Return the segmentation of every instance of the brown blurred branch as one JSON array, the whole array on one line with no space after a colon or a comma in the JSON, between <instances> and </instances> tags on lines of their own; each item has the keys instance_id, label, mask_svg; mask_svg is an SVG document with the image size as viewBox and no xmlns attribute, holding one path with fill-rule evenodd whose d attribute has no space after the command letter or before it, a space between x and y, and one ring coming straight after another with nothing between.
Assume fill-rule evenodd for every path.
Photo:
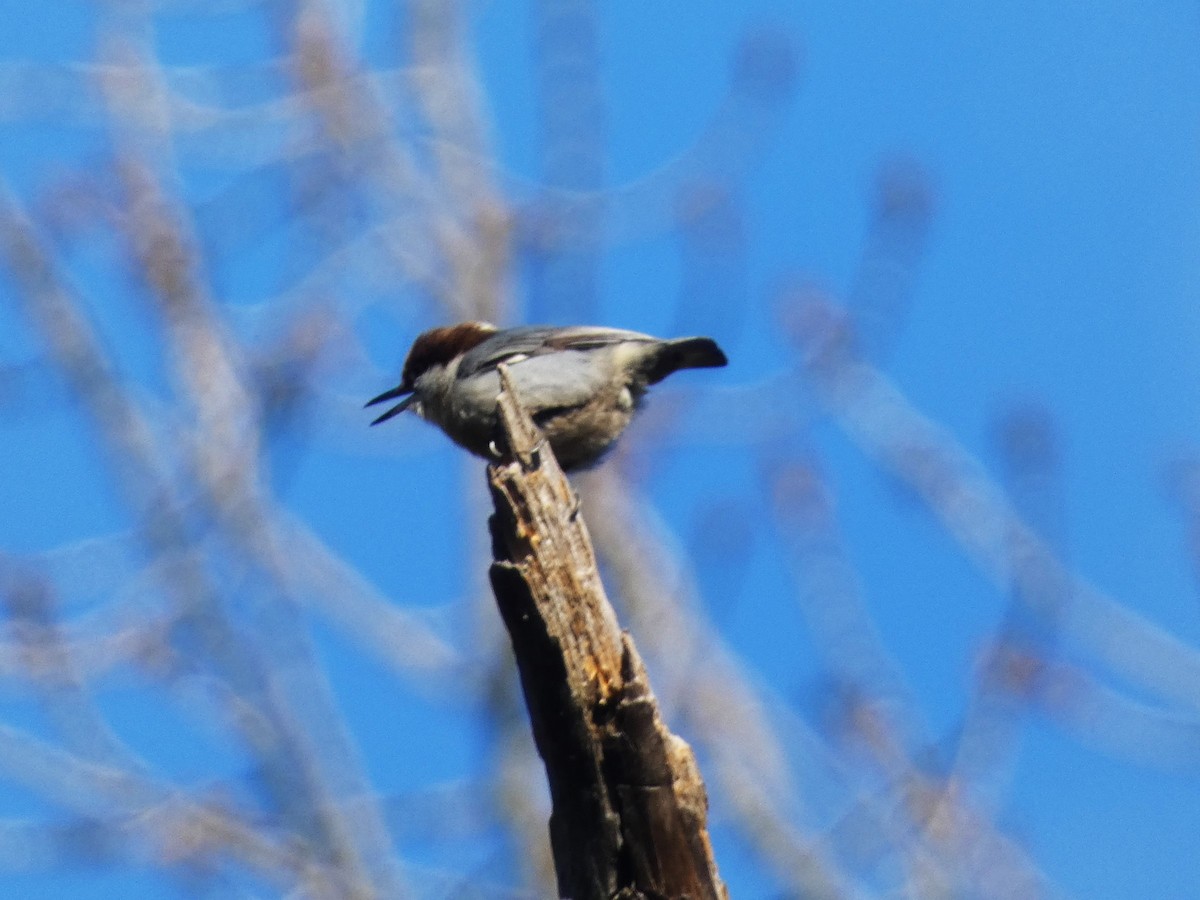
<instances>
[{"instance_id":1,"label":"brown blurred branch","mask_svg":"<svg viewBox=\"0 0 1200 900\"><path fill-rule=\"evenodd\" d=\"M502 368L501 418L509 452L488 470L496 514L491 519L494 559L490 574L499 607L511 637L538 749L545 763L553 802L550 829L561 896L574 898L647 897L727 898L717 870L707 832L707 795L690 747L665 727L631 636L622 632L600 581L589 536L577 510L575 493L514 393L506 371Z\"/></svg>"},{"instance_id":2,"label":"brown blurred branch","mask_svg":"<svg viewBox=\"0 0 1200 900\"><path fill-rule=\"evenodd\" d=\"M1070 570L1021 516L981 466L952 436L914 408L905 396L859 353L852 323L823 298L812 297L798 304L790 326L803 354L802 366L822 404L830 411L846 434L883 468L915 492L980 569L998 585L1013 592L1037 617L1053 619L1064 640L1072 641L1109 670L1193 714L1200 708L1200 650L1103 593Z\"/></svg>"}]
</instances>

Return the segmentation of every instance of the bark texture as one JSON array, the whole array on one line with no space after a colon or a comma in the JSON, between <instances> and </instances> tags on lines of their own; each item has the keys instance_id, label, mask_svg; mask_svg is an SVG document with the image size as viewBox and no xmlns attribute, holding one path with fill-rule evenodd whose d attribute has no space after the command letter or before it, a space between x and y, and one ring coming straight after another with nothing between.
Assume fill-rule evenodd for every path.
<instances>
[{"instance_id":1,"label":"bark texture","mask_svg":"<svg viewBox=\"0 0 1200 900\"><path fill-rule=\"evenodd\" d=\"M574 900L608 900L612 898L690 898L694 900L727 900L727 892L719 877L707 831L707 795L690 746L665 726L632 637L622 632L599 577L593 550L573 489L516 396L506 370L501 367L501 459L487 470L495 509L491 522L494 562L489 573L499 608L512 640L536 744L546 767L553 805L550 833L560 896Z\"/></svg>"}]
</instances>

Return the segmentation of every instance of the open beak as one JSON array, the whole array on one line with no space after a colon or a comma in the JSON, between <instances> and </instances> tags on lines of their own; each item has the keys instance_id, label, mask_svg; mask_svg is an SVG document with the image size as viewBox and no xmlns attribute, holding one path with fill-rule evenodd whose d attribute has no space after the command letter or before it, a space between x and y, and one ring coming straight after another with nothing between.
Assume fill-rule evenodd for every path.
<instances>
[{"instance_id":1,"label":"open beak","mask_svg":"<svg viewBox=\"0 0 1200 900\"><path fill-rule=\"evenodd\" d=\"M364 408L405 395L400 402L369 423L373 426L392 418L406 410L416 398L409 389L401 385L387 391L368 401Z\"/></svg>"}]
</instances>

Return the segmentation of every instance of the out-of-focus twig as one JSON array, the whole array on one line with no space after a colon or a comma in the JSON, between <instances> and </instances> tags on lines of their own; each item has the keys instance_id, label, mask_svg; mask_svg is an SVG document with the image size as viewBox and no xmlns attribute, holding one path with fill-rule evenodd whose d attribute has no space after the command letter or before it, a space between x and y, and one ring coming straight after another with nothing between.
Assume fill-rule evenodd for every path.
<instances>
[{"instance_id":1,"label":"out-of-focus twig","mask_svg":"<svg viewBox=\"0 0 1200 900\"><path fill-rule=\"evenodd\" d=\"M296 620L294 598L286 591L288 554L276 539L260 499L260 427L242 376L244 365L223 327L204 284L199 258L182 209L168 197L153 174L153 163L139 152L144 129L161 123L167 112L157 107L152 64L148 61L142 79L109 86L117 138L125 155L120 164L130 214L128 224L132 253L146 279L172 353L178 386L194 412L198 435L185 462L198 481L207 506L241 553L283 590L259 594L259 641L271 658L273 670L263 693L277 722L289 737L294 775L307 794L307 812L334 863L362 882L356 893L402 893L386 827L345 733L339 710L314 662L309 637ZM341 797L348 793L358 797L353 814Z\"/></svg>"},{"instance_id":2,"label":"out-of-focus twig","mask_svg":"<svg viewBox=\"0 0 1200 900\"><path fill-rule=\"evenodd\" d=\"M306 854L238 818L214 802L198 802L192 795L127 771L84 761L6 725L0 725L0 765L8 776L41 791L68 808L89 816L104 815L114 807L129 817L121 827L154 848L166 861L179 862L227 853L256 872L289 887L301 883L321 896L335 896L335 892L352 888L335 872L311 863Z\"/></svg>"},{"instance_id":3,"label":"out-of-focus twig","mask_svg":"<svg viewBox=\"0 0 1200 900\"><path fill-rule=\"evenodd\" d=\"M1200 652L1088 585L1064 567L1031 528L1023 522L979 465L945 432L916 411L893 385L857 354L848 322L826 303L815 299L797 316L796 338L801 342L805 369L818 389L820 397L849 434L871 456L916 492L967 552L1002 589L1026 585L1017 595L1028 602L1071 596L1072 606L1062 623L1062 633L1118 673L1193 711L1200 710ZM1032 610L1039 615L1058 613L1056 608ZM1059 583L1062 588L1048 591L1038 585Z\"/></svg>"}]
</instances>

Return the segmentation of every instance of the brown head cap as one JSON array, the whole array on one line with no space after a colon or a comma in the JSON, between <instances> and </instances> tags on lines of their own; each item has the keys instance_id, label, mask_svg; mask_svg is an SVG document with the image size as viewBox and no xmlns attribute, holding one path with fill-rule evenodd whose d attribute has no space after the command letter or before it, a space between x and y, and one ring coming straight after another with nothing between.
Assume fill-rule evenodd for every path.
<instances>
[{"instance_id":1,"label":"brown head cap","mask_svg":"<svg viewBox=\"0 0 1200 900\"><path fill-rule=\"evenodd\" d=\"M490 323L473 321L431 329L418 336L411 347L403 368L401 385L411 390L417 378L434 365L446 365L457 355L467 352L495 333L499 329Z\"/></svg>"}]
</instances>

